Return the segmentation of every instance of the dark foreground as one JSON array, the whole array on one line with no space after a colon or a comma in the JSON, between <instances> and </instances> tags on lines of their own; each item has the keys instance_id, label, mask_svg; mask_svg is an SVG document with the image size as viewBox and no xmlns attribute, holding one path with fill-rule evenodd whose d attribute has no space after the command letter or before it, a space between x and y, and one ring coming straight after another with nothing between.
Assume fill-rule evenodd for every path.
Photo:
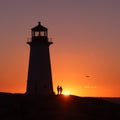
<instances>
[{"instance_id":1,"label":"dark foreground","mask_svg":"<svg viewBox=\"0 0 120 120\"><path fill-rule=\"evenodd\" d=\"M0 120L120 120L120 104L111 103L107 101L97 98L91 98L72 96L63 96L65 95L57 96L50 96L44 97L46 96L41 97L37 97L29 96L22 94L16 94L0 93Z\"/></svg>"}]
</instances>

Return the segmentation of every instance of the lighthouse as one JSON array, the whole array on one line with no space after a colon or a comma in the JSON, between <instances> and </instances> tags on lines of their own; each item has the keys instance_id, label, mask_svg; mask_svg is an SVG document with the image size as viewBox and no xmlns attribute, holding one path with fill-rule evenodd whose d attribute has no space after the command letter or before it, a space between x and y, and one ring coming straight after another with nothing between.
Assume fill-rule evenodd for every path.
<instances>
[{"instance_id":1,"label":"lighthouse","mask_svg":"<svg viewBox=\"0 0 120 120\"><path fill-rule=\"evenodd\" d=\"M48 40L48 29L46 27L42 26L40 22L38 22L38 25L32 28L31 31L31 40L26 43L30 46L29 67L28 68L27 88L26 93L32 95L52 95L54 94L53 90L52 77L51 66L50 57L49 46L54 43Z\"/></svg>"}]
</instances>

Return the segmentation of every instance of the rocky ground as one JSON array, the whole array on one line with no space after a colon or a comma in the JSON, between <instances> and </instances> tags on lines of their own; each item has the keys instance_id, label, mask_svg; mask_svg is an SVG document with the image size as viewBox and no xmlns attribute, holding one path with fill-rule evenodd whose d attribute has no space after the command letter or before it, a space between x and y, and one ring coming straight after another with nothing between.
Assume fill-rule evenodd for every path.
<instances>
[{"instance_id":1,"label":"rocky ground","mask_svg":"<svg viewBox=\"0 0 120 120\"><path fill-rule=\"evenodd\" d=\"M69 96L60 95L59 97L58 95L52 96L30 96L23 94L14 94L4 93L0 93L0 120L119 120L120 118L120 104L112 103L105 100L99 98L85 97L79 97L71 95Z\"/></svg>"}]
</instances>

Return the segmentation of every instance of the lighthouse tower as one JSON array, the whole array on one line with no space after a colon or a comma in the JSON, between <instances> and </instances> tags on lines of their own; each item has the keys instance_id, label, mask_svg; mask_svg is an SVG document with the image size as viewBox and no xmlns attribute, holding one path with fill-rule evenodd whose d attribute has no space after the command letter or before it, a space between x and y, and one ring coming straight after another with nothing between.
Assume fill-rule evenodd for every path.
<instances>
[{"instance_id":1,"label":"lighthouse tower","mask_svg":"<svg viewBox=\"0 0 120 120\"><path fill-rule=\"evenodd\" d=\"M39 21L38 25L31 29L32 35L31 41L29 41L26 43L30 45L30 52L29 63L28 74L27 85L27 89L26 93L32 95L50 95L54 94L53 89L52 80L51 65L50 61L49 46L53 43L48 40L48 29L46 27L42 26L40 22Z\"/></svg>"}]
</instances>

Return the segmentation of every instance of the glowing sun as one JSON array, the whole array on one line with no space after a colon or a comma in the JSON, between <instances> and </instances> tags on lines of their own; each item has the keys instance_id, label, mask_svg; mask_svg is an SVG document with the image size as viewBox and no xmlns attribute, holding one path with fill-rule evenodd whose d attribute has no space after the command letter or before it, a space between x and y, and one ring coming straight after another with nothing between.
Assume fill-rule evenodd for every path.
<instances>
[{"instance_id":1,"label":"glowing sun","mask_svg":"<svg viewBox=\"0 0 120 120\"><path fill-rule=\"evenodd\" d=\"M62 93L67 96L68 95L70 95L70 92L69 91L66 91Z\"/></svg>"}]
</instances>

